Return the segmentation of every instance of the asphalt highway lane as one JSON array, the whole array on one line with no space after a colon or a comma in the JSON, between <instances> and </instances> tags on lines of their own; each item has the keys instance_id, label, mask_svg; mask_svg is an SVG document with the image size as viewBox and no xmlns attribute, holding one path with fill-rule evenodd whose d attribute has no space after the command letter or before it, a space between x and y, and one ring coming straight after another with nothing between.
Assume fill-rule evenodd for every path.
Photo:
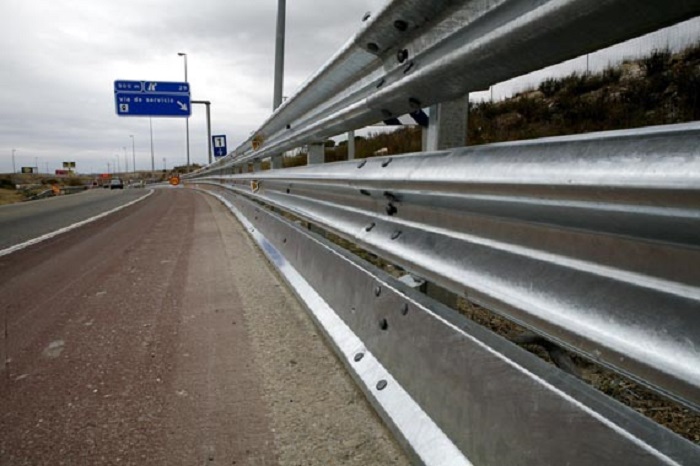
<instances>
[{"instance_id":1,"label":"asphalt highway lane","mask_svg":"<svg viewBox=\"0 0 700 466\"><path fill-rule=\"evenodd\" d=\"M141 189L113 190L103 189L91 189L80 193L60 196L34 201L0 206L0 250L26 241L84 220L133 201L145 195L148 191Z\"/></svg>"},{"instance_id":2,"label":"asphalt highway lane","mask_svg":"<svg viewBox=\"0 0 700 466\"><path fill-rule=\"evenodd\" d=\"M76 229L0 258L1 349L0 388L0 465L62 465L153 464L157 465L408 464L406 459L384 429L288 291L280 283L234 219L219 202L202 193L180 188L155 190L149 198Z\"/></svg>"}]
</instances>

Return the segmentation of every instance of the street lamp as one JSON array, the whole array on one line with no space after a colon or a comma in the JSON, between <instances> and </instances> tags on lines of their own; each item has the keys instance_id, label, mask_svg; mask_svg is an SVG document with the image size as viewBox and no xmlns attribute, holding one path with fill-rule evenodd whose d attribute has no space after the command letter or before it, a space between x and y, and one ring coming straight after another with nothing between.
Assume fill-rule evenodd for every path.
<instances>
[{"instance_id":1,"label":"street lamp","mask_svg":"<svg viewBox=\"0 0 700 466\"><path fill-rule=\"evenodd\" d=\"M186 158L187 166L186 171L189 172L190 160L190 154L189 131L189 117L186 117L186 136L187 160ZM187 54L179 51L178 56L184 57L184 72L185 82L188 83L187 62Z\"/></svg>"},{"instance_id":2,"label":"street lamp","mask_svg":"<svg viewBox=\"0 0 700 466\"><path fill-rule=\"evenodd\" d=\"M124 155L125 173L125 174L128 173L128 161L126 149L126 146L123 146Z\"/></svg>"},{"instance_id":3,"label":"street lamp","mask_svg":"<svg viewBox=\"0 0 700 466\"><path fill-rule=\"evenodd\" d=\"M285 37L286 9L286 0L278 0L278 10L276 36L275 61L274 89L273 96L273 112L281 105L283 98L282 94L283 90L284 72L284 59Z\"/></svg>"},{"instance_id":4,"label":"street lamp","mask_svg":"<svg viewBox=\"0 0 700 466\"><path fill-rule=\"evenodd\" d=\"M133 135L129 135L132 140L132 160L133 162L132 167L132 171L135 175L136 170L135 165L135 140Z\"/></svg>"},{"instance_id":5,"label":"street lamp","mask_svg":"<svg viewBox=\"0 0 700 466\"><path fill-rule=\"evenodd\" d=\"M12 151L12 158L13 170L13 174L16 173L15 155L16 149L13 148Z\"/></svg>"}]
</instances>

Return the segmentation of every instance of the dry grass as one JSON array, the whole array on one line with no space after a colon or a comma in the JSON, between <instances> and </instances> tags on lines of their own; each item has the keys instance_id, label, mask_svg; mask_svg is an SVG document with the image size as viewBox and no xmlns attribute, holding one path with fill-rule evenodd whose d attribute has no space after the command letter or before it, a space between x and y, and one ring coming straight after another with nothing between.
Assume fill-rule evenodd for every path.
<instances>
[{"instance_id":1,"label":"dry grass","mask_svg":"<svg viewBox=\"0 0 700 466\"><path fill-rule=\"evenodd\" d=\"M0 205L4 205L11 204L23 201L25 198L21 193L13 189L0 189Z\"/></svg>"}]
</instances>

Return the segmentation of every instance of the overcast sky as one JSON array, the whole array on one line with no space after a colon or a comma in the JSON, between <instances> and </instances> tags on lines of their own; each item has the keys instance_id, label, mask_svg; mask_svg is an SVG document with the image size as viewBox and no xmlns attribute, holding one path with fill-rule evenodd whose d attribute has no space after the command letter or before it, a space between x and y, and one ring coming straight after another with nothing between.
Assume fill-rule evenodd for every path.
<instances>
[{"instance_id":1,"label":"overcast sky","mask_svg":"<svg viewBox=\"0 0 700 466\"><path fill-rule=\"evenodd\" d=\"M188 54L188 76L194 100L211 100L212 134L227 134L229 151L235 148L271 114L272 104L277 0L27 0L0 0L0 173L12 172L12 153L15 148L16 167L37 166L42 173L55 171L65 161L76 161L78 173L94 173L116 168L125 169L125 158L132 169L132 134L134 138L137 170L151 169L149 119L115 115L114 80L184 81L184 61L177 52ZM287 5L287 33L284 96L289 96L360 29L364 12L378 12L388 0L288 0ZM164 157L168 168L186 163L185 120L177 118L153 118L155 167L162 170ZM628 50L644 50L697 40L700 21L696 18L671 34L661 34L652 39L625 45L615 54L626 55ZM191 162L203 164L208 159L205 106L195 105L190 120ZM593 68L601 68L612 59L610 54L597 54L591 61ZM496 98L506 96L520 87L511 83L496 87ZM585 58L565 67L559 74L585 66ZM542 73L520 83L536 83Z\"/></svg>"},{"instance_id":2,"label":"overcast sky","mask_svg":"<svg viewBox=\"0 0 700 466\"><path fill-rule=\"evenodd\" d=\"M184 60L177 53L188 53L188 74L193 99L211 101L212 134L227 134L229 150L236 147L271 114L272 105L277 0L4 0L0 3L0 173L12 171L12 148L16 149L16 167L37 165L42 173L60 168L63 161L75 161L79 172L101 172L118 162L123 171L125 146L130 169L132 164L131 134L135 137L137 169L150 169L149 118L118 117L114 111L114 80L184 81ZM348 1L288 0L287 5L287 33L284 95L289 95L336 52L360 28L365 11L377 12L387 0L356 0ZM169 167L186 163L185 120L179 119L153 118L156 169L161 169L165 157ZM190 122L191 161L204 164L207 152L205 106L195 104Z\"/></svg>"}]
</instances>

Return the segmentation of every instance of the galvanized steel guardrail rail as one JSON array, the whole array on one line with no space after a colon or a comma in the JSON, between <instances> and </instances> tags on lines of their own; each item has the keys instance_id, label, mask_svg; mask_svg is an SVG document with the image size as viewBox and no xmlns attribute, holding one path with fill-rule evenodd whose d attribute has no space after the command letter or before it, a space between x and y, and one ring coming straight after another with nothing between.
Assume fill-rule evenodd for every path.
<instances>
[{"instance_id":1,"label":"galvanized steel guardrail rail","mask_svg":"<svg viewBox=\"0 0 700 466\"><path fill-rule=\"evenodd\" d=\"M248 140L225 159L187 177L189 183L206 185L231 207L304 302L370 400L418 462L432 464L697 464L700 448L445 307L288 218L282 212L340 236L410 272L504 316L562 346L629 377L697 411L700 405L700 123L695 123L526 141L247 173L249 163L429 104L439 103L493 83L700 13L699 2L610 1L476 1L429 2L393 1ZM393 57L406 50L409 56L399 65Z\"/></svg>"},{"instance_id":2,"label":"galvanized steel guardrail rail","mask_svg":"<svg viewBox=\"0 0 700 466\"><path fill-rule=\"evenodd\" d=\"M697 0L678 0L663 2L656 0L480 0L394 0L368 22L335 56L289 99L246 141L228 155L203 170L207 172L230 169L248 162L278 155L285 151L411 112L424 107L458 98L469 92L486 89L489 85L542 68L698 15L700 10Z\"/></svg>"}]
</instances>

